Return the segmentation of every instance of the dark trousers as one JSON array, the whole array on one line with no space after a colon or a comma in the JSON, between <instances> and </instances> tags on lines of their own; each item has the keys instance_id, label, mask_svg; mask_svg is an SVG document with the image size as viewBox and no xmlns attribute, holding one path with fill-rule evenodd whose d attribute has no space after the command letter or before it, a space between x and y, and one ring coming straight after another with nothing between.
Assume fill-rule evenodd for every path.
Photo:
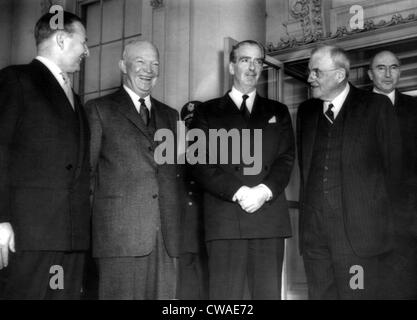
<instances>
[{"instance_id":1,"label":"dark trousers","mask_svg":"<svg viewBox=\"0 0 417 320\"><path fill-rule=\"evenodd\" d=\"M85 254L81 252L70 252L30 251L20 251L10 254L8 267L0 271L0 299L23 299L38 300L42 299L59 300L80 299L82 291L82 285L84 266ZM59 282L60 275L63 275L63 281ZM57 286L61 282L64 288ZM63 270L61 272L56 270Z\"/></svg>"},{"instance_id":2,"label":"dark trousers","mask_svg":"<svg viewBox=\"0 0 417 320\"><path fill-rule=\"evenodd\" d=\"M177 259L169 256L165 248L161 232L158 230L155 247L149 255L136 257L124 257L98 258L99 282L99 299L108 300L144 300L167 299L175 299L177 287Z\"/></svg>"},{"instance_id":3,"label":"dark trousers","mask_svg":"<svg viewBox=\"0 0 417 320\"><path fill-rule=\"evenodd\" d=\"M180 255L179 262L179 279L178 298L181 300L208 300L208 260L206 252L189 253L184 253Z\"/></svg>"},{"instance_id":4,"label":"dark trousers","mask_svg":"<svg viewBox=\"0 0 417 320\"><path fill-rule=\"evenodd\" d=\"M216 300L240 300L245 299L264 300L281 299L281 287L282 267L284 252L284 238L271 238L269 239L244 239L218 240L208 241L207 245L209 260L209 298Z\"/></svg>"},{"instance_id":5,"label":"dark trousers","mask_svg":"<svg viewBox=\"0 0 417 320\"><path fill-rule=\"evenodd\" d=\"M395 239L395 246L393 250L383 255L381 261L382 268L381 279L381 286L383 287L381 299L400 300L417 300L417 243L416 239L403 237L402 239Z\"/></svg>"},{"instance_id":6,"label":"dark trousers","mask_svg":"<svg viewBox=\"0 0 417 320\"><path fill-rule=\"evenodd\" d=\"M345 231L342 212L341 209L334 209L327 208L320 211L312 211L306 212L303 236L303 257L308 285L309 299L378 299L380 264L380 256L366 257L359 257L353 252ZM359 266L363 271L363 289L356 288L356 284L360 284L358 278L355 278L361 274L355 266Z\"/></svg>"}]
</instances>

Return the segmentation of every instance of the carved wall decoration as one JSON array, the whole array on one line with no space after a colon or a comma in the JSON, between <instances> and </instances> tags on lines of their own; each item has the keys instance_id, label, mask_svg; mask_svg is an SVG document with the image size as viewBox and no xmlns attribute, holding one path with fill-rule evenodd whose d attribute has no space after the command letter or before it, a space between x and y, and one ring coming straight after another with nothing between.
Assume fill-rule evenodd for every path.
<instances>
[{"instance_id":1,"label":"carved wall decoration","mask_svg":"<svg viewBox=\"0 0 417 320\"><path fill-rule=\"evenodd\" d=\"M304 36L302 39L297 39L295 36L289 35L286 24L282 24L286 30L286 37L281 37L281 41L275 46L271 43L267 43L266 47L269 52L285 49L293 48L316 42L327 41L325 40L335 39L348 36L359 33L366 32L379 29L412 22L417 21L417 14L413 13L409 14L405 19L400 13L395 13L389 21L382 20L376 23L371 19L365 20L363 29L356 29L349 31L346 26L338 27L336 32L334 34L330 33L326 36L321 33L314 33L307 37ZM302 1L296 2L307 2L307 0Z\"/></svg>"},{"instance_id":2,"label":"carved wall decoration","mask_svg":"<svg viewBox=\"0 0 417 320\"><path fill-rule=\"evenodd\" d=\"M153 8L154 9L158 9L164 7L164 5L163 0L151 0L150 3L150 4Z\"/></svg>"},{"instance_id":3,"label":"carved wall decoration","mask_svg":"<svg viewBox=\"0 0 417 320\"><path fill-rule=\"evenodd\" d=\"M300 21L303 35L303 41L308 42L316 39L320 39L323 35L322 11L321 0L297 0L292 2L290 10L290 15L296 20Z\"/></svg>"}]
</instances>

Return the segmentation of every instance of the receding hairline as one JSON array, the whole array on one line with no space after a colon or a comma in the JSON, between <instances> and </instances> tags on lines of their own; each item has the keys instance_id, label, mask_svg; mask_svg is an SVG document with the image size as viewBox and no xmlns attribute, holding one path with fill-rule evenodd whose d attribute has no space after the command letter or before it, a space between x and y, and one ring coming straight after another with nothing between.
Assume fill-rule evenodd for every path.
<instances>
[{"instance_id":1,"label":"receding hairline","mask_svg":"<svg viewBox=\"0 0 417 320\"><path fill-rule=\"evenodd\" d=\"M369 67L370 68L372 68L375 61L379 57L387 54L393 56L396 60L397 61L399 66L401 66L401 62L397 55L392 52L388 50L384 50L379 52L378 51L375 55L374 54L370 60Z\"/></svg>"},{"instance_id":2,"label":"receding hairline","mask_svg":"<svg viewBox=\"0 0 417 320\"><path fill-rule=\"evenodd\" d=\"M131 41L125 45L122 56L123 60L126 60L129 50L131 50L132 47L136 47L140 46L152 48L156 53L158 59L159 61L159 51L157 47L152 43L148 41L144 40L135 40Z\"/></svg>"}]
</instances>

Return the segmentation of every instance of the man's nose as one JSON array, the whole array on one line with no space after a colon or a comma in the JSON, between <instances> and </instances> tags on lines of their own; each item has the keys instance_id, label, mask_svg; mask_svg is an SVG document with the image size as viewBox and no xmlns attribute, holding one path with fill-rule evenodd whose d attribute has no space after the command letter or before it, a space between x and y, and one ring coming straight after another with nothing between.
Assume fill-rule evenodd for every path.
<instances>
[{"instance_id":1,"label":"man's nose","mask_svg":"<svg viewBox=\"0 0 417 320\"><path fill-rule=\"evenodd\" d=\"M391 78L391 70L389 67L385 69L385 76L389 78L390 76Z\"/></svg>"}]
</instances>

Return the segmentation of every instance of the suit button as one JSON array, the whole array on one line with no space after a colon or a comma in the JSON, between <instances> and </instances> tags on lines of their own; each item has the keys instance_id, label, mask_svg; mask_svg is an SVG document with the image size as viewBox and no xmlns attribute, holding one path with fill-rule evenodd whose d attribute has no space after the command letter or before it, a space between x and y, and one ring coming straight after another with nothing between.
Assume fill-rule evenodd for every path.
<instances>
[{"instance_id":1,"label":"suit button","mask_svg":"<svg viewBox=\"0 0 417 320\"><path fill-rule=\"evenodd\" d=\"M155 194L151 197L154 199L155 199L159 196L156 194Z\"/></svg>"},{"instance_id":2,"label":"suit button","mask_svg":"<svg viewBox=\"0 0 417 320\"><path fill-rule=\"evenodd\" d=\"M192 206L194 204L192 202L188 202L188 206Z\"/></svg>"},{"instance_id":3,"label":"suit button","mask_svg":"<svg viewBox=\"0 0 417 320\"><path fill-rule=\"evenodd\" d=\"M325 178L324 177L323 182L327 182L327 178Z\"/></svg>"},{"instance_id":4,"label":"suit button","mask_svg":"<svg viewBox=\"0 0 417 320\"><path fill-rule=\"evenodd\" d=\"M69 171L70 170L72 170L73 166L72 164L68 164L65 168Z\"/></svg>"},{"instance_id":5,"label":"suit button","mask_svg":"<svg viewBox=\"0 0 417 320\"><path fill-rule=\"evenodd\" d=\"M189 195L193 195L193 192L189 191L191 192L188 192Z\"/></svg>"},{"instance_id":6,"label":"suit button","mask_svg":"<svg viewBox=\"0 0 417 320\"><path fill-rule=\"evenodd\" d=\"M327 172L328 168L326 165L324 168Z\"/></svg>"},{"instance_id":7,"label":"suit button","mask_svg":"<svg viewBox=\"0 0 417 320\"><path fill-rule=\"evenodd\" d=\"M193 181L190 181L190 184L193 185L195 184L195 181L191 180Z\"/></svg>"}]
</instances>

